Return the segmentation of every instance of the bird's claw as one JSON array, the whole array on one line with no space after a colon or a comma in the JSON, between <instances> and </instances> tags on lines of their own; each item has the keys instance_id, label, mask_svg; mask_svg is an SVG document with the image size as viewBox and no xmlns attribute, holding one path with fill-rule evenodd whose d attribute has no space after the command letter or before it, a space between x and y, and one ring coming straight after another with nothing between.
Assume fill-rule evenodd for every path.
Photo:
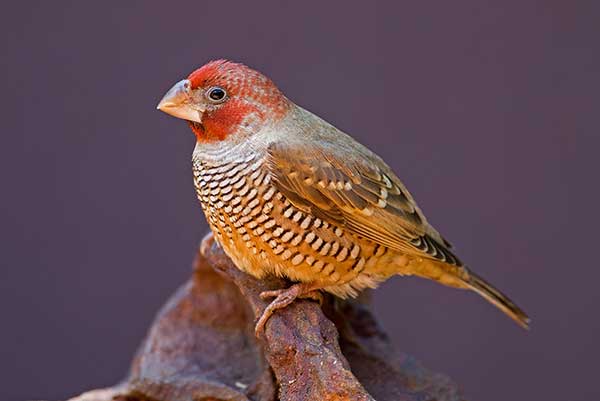
<instances>
[{"instance_id":1,"label":"bird's claw","mask_svg":"<svg viewBox=\"0 0 600 401\"><path fill-rule=\"evenodd\" d=\"M321 306L322 304L323 298L320 292L316 290L313 290L311 286L303 283L295 284L285 289L272 290L264 291L259 294L260 298L264 300L271 298L275 298L265 309L255 325L255 334L257 338L262 338L265 328L267 322L274 312L289 305L298 298L308 298L318 301Z\"/></svg>"},{"instance_id":2,"label":"bird's claw","mask_svg":"<svg viewBox=\"0 0 600 401\"><path fill-rule=\"evenodd\" d=\"M213 244L218 247L220 247L219 242L215 241L215 238L213 233L211 230L202 240L200 246L200 254L206 258L209 254L213 245Z\"/></svg>"},{"instance_id":3,"label":"bird's claw","mask_svg":"<svg viewBox=\"0 0 600 401\"><path fill-rule=\"evenodd\" d=\"M261 292L259 295L262 300L266 300L270 298L274 298L277 297L288 290L289 289L279 289L277 290L270 290Z\"/></svg>"}]
</instances>

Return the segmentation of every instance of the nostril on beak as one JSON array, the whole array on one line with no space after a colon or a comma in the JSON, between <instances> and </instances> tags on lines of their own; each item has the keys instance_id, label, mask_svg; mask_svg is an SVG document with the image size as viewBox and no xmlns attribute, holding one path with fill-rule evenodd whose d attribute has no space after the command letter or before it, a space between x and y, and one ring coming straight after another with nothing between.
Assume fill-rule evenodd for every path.
<instances>
[{"instance_id":1,"label":"nostril on beak","mask_svg":"<svg viewBox=\"0 0 600 401\"><path fill-rule=\"evenodd\" d=\"M178 82L166 93L158 104L157 109L164 111L169 108L179 107L185 104L190 98L190 81L186 79Z\"/></svg>"},{"instance_id":2,"label":"nostril on beak","mask_svg":"<svg viewBox=\"0 0 600 401\"><path fill-rule=\"evenodd\" d=\"M172 116L189 121L200 123L202 122L202 114L203 110L200 105L194 103L191 94L191 84L189 80L185 79L178 82L167 92L157 106L157 109L162 111Z\"/></svg>"}]
</instances>

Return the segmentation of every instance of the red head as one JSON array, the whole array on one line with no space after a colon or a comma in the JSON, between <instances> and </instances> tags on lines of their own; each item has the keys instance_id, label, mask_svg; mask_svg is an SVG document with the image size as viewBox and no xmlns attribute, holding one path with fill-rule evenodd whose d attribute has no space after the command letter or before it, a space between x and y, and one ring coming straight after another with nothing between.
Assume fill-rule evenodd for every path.
<instances>
[{"instance_id":1,"label":"red head","mask_svg":"<svg viewBox=\"0 0 600 401\"><path fill-rule=\"evenodd\" d=\"M260 73L244 65L224 60L216 60L208 63L191 73L188 78L177 83L164 97L157 108L174 116L187 120L199 141L221 141L231 135L242 132L252 133L257 131L263 126L281 119L292 105L270 80Z\"/></svg>"}]
</instances>

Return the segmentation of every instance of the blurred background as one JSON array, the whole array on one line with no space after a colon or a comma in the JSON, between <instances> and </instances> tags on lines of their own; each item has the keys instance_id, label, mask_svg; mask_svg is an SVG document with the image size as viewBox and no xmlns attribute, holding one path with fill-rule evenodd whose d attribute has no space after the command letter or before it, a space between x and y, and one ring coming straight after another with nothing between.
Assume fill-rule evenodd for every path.
<instances>
[{"instance_id":1,"label":"blurred background","mask_svg":"<svg viewBox=\"0 0 600 401\"><path fill-rule=\"evenodd\" d=\"M114 384L125 375L132 356L159 307L189 275L197 244L207 229L192 187L190 158L195 139L185 124L154 109L168 87L208 60L226 57L249 65L269 75L291 99L349 133L383 157L406 183L431 221L456 247L462 259L524 307L534 320L527 333L474 294L411 278L388 280L375 295L375 310L398 348L415 356L431 369L445 373L461 384L468 399L497 401L506 399L571 401L600 399L596 372L600 355L598 225L600 120L600 3L591 1L505 1L459 0L410 2L270 2L130 1L126 2L34 1L6 3L0 16L0 114L0 266L0 400L62 400L88 389Z\"/></svg>"}]
</instances>

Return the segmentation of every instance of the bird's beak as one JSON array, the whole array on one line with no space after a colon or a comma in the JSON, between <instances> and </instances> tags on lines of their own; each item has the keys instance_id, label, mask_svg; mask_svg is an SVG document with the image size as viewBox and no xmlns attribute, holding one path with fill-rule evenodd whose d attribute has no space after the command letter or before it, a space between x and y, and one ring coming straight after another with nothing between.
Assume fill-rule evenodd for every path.
<instances>
[{"instance_id":1,"label":"bird's beak","mask_svg":"<svg viewBox=\"0 0 600 401\"><path fill-rule=\"evenodd\" d=\"M157 109L175 117L194 122L201 123L202 121L202 110L195 106L192 98L190 80L185 79L176 83L164 96L157 106Z\"/></svg>"}]
</instances>

